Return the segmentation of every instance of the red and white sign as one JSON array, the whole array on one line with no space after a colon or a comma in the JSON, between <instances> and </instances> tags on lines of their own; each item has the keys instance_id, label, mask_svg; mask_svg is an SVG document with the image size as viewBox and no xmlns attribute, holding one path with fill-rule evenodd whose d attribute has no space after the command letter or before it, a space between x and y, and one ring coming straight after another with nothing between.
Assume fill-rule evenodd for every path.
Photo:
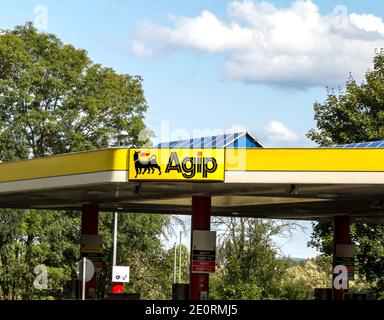
<instances>
[{"instance_id":1,"label":"red and white sign","mask_svg":"<svg viewBox=\"0 0 384 320\"><path fill-rule=\"evenodd\" d=\"M192 238L193 243L192 248L192 273L211 273L215 272L216 258L216 231L194 230Z\"/></svg>"},{"instance_id":2,"label":"red and white sign","mask_svg":"<svg viewBox=\"0 0 384 320\"><path fill-rule=\"evenodd\" d=\"M215 261L205 261L193 260L192 263L192 272L197 273L214 273L215 271L215 265L216 265Z\"/></svg>"}]
</instances>

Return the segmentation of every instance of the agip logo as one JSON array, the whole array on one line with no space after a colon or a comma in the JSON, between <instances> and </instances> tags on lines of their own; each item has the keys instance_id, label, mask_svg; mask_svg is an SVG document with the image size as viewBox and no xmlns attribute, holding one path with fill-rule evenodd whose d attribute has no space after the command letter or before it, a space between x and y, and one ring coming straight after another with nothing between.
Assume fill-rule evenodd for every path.
<instances>
[{"instance_id":1,"label":"agip logo","mask_svg":"<svg viewBox=\"0 0 384 320\"><path fill-rule=\"evenodd\" d=\"M224 149L130 149L129 160L129 180L179 180L202 181L224 181Z\"/></svg>"},{"instance_id":2,"label":"agip logo","mask_svg":"<svg viewBox=\"0 0 384 320\"><path fill-rule=\"evenodd\" d=\"M161 169L158 163L157 162L156 155L151 155L151 153L143 152L139 151L135 151L133 155L133 159L135 167L135 178L137 178L139 174L140 175L150 174L154 174L156 169L158 170L158 174L161 175Z\"/></svg>"}]
</instances>

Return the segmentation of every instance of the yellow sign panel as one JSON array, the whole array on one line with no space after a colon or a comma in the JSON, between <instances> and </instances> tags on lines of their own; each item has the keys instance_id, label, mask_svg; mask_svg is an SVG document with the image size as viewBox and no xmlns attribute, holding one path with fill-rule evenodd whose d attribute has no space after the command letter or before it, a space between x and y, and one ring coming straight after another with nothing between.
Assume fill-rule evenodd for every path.
<instances>
[{"instance_id":1,"label":"yellow sign panel","mask_svg":"<svg viewBox=\"0 0 384 320\"><path fill-rule=\"evenodd\" d=\"M160 180L175 181L224 181L224 149L148 149L142 148L140 149L130 149L129 160L129 180L143 180L156 181Z\"/></svg>"},{"instance_id":2,"label":"yellow sign panel","mask_svg":"<svg viewBox=\"0 0 384 320\"><path fill-rule=\"evenodd\" d=\"M102 253L102 248L100 247L81 247L81 253Z\"/></svg>"},{"instance_id":3,"label":"yellow sign panel","mask_svg":"<svg viewBox=\"0 0 384 320\"><path fill-rule=\"evenodd\" d=\"M102 253L102 240L101 235L87 234L82 234L81 239L81 253Z\"/></svg>"}]
</instances>

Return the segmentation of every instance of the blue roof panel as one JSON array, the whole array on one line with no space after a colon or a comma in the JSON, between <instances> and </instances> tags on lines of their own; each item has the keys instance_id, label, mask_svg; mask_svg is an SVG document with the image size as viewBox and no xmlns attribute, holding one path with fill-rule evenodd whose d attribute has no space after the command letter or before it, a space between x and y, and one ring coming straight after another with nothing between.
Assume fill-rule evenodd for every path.
<instances>
[{"instance_id":1,"label":"blue roof panel","mask_svg":"<svg viewBox=\"0 0 384 320\"><path fill-rule=\"evenodd\" d=\"M382 144L384 142L382 141L373 141L375 142L370 142L372 143L368 146L371 148L375 148Z\"/></svg>"},{"instance_id":2,"label":"blue roof panel","mask_svg":"<svg viewBox=\"0 0 384 320\"><path fill-rule=\"evenodd\" d=\"M382 141L375 141L367 142L355 143L340 145L334 145L330 147L335 148L384 148L384 140L380 140Z\"/></svg>"},{"instance_id":3,"label":"blue roof panel","mask_svg":"<svg viewBox=\"0 0 384 320\"><path fill-rule=\"evenodd\" d=\"M155 148L192 148L196 149L211 148L259 148L263 146L254 138L246 132L236 132L238 133L226 134L197 138L163 143L159 143Z\"/></svg>"},{"instance_id":4,"label":"blue roof panel","mask_svg":"<svg viewBox=\"0 0 384 320\"><path fill-rule=\"evenodd\" d=\"M344 145L344 148L356 148L358 144L359 143L354 143L352 144L348 144Z\"/></svg>"},{"instance_id":5,"label":"blue roof panel","mask_svg":"<svg viewBox=\"0 0 384 320\"><path fill-rule=\"evenodd\" d=\"M368 146L371 142L366 142L364 143L360 143L355 147L358 148L367 148Z\"/></svg>"}]
</instances>

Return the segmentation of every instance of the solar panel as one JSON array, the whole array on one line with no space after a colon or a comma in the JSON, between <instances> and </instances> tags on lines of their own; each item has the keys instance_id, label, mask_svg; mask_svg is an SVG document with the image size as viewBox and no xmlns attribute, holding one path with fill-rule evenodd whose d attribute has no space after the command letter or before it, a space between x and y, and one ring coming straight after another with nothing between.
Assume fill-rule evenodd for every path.
<instances>
[{"instance_id":1,"label":"solar panel","mask_svg":"<svg viewBox=\"0 0 384 320\"><path fill-rule=\"evenodd\" d=\"M377 147L384 142L382 141L374 141L373 143L372 141L368 147L372 148L376 148Z\"/></svg>"},{"instance_id":2,"label":"solar panel","mask_svg":"<svg viewBox=\"0 0 384 320\"><path fill-rule=\"evenodd\" d=\"M205 137L207 138L202 138L203 140L202 145L203 143L204 148L212 148L213 144L213 141L215 137Z\"/></svg>"},{"instance_id":3,"label":"solar panel","mask_svg":"<svg viewBox=\"0 0 384 320\"><path fill-rule=\"evenodd\" d=\"M339 145L334 145L330 147L333 148L384 148L384 140L380 140L382 141L373 141L367 142L355 143Z\"/></svg>"},{"instance_id":4,"label":"solar panel","mask_svg":"<svg viewBox=\"0 0 384 320\"><path fill-rule=\"evenodd\" d=\"M348 144L344 145L344 148L356 148L357 147L359 143L354 143L352 144Z\"/></svg>"},{"instance_id":5,"label":"solar panel","mask_svg":"<svg viewBox=\"0 0 384 320\"><path fill-rule=\"evenodd\" d=\"M239 132L237 133L225 134L198 138L175 141L163 143L159 143L155 148L193 148L197 149L210 148L226 148L224 147L238 148L239 143L236 143L239 139L244 138L250 141L245 144L248 148L257 148L262 146L258 141L249 134L245 132Z\"/></svg>"},{"instance_id":6,"label":"solar panel","mask_svg":"<svg viewBox=\"0 0 384 320\"><path fill-rule=\"evenodd\" d=\"M171 147L174 148L188 148L189 143L190 145L190 140L182 140L177 142Z\"/></svg>"},{"instance_id":7,"label":"solar panel","mask_svg":"<svg viewBox=\"0 0 384 320\"><path fill-rule=\"evenodd\" d=\"M360 143L355 147L358 148L367 148L370 143L371 142L366 142L364 143Z\"/></svg>"},{"instance_id":8,"label":"solar panel","mask_svg":"<svg viewBox=\"0 0 384 320\"><path fill-rule=\"evenodd\" d=\"M345 148L346 145L334 145L336 146L331 146L334 148Z\"/></svg>"},{"instance_id":9,"label":"solar panel","mask_svg":"<svg viewBox=\"0 0 384 320\"><path fill-rule=\"evenodd\" d=\"M225 145L224 144L225 135L219 135L221 136L216 136L217 140L216 141L216 148L221 148Z\"/></svg>"}]
</instances>

